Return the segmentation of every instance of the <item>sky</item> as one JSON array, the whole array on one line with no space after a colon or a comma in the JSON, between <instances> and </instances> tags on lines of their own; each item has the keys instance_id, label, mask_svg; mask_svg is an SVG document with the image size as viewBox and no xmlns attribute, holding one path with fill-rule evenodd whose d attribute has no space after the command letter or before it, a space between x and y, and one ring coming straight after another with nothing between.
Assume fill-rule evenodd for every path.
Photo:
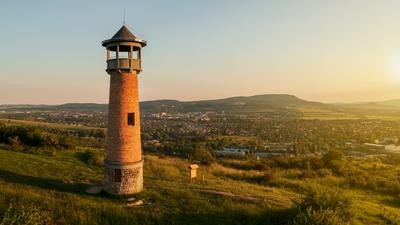
<instances>
[{"instance_id":1,"label":"sky","mask_svg":"<svg viewBox=\"0 0 400 225\"><path fill-rule=\"evenodd\" d=\"M106 53L100 42L113 36L122 25L124 8L126 23L133 33L149 42L143 50L142 57L143 72L139 74L139 94L141 100L167 99L196 100L275 93L290 94L309 100L327 102L373 101L400 98L400 0L334 0L330 1L310 0L201 0L148 0L82 1L38 0L34 1L0 0L0 104L59 104L71 102L89 102L104 103L108 102L109 76L105 71Z\"/></svg>"}]
</instances>

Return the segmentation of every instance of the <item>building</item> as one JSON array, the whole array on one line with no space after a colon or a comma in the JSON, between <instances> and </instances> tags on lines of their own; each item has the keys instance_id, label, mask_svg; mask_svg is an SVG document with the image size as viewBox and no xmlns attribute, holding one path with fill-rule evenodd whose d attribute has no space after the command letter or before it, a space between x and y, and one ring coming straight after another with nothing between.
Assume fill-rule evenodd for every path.
<instances>
[{"instance_id":1,"label":"building","mask_svg":"<svg viewBox=\"0 0 400 225\"><path fill-rule=\"evenodd\" d=\"M223 150L217 150L214 152L218 155L225 156L244 156L250 152L250 150L246 149L230 148L223 148Z\"/></svg>"},{"instance_id":2,"label":"building","mask_svg":"<svg viewBox=\"0 0 400 225\"><path fill-rule=\"evenodd\" d=\"M131 33L125 25L111 38L102 42L102 46L106 48L107 52L107 66L106 71L110 76L109 106L108 113L108 139L106 152L105 167L104 190L110 194L121 195L137 193L143 190L143 165L140 132L140 121L138 91L138 74L142 71L141 64L141 49L147 45L146 41L140 39Z\"/></svg>"}]
</instances>

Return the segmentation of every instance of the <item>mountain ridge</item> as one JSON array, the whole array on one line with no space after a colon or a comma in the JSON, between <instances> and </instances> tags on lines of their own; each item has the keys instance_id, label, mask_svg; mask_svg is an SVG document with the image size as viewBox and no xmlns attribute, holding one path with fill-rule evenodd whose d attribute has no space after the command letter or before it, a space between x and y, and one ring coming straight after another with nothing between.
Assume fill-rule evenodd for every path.
<instances>
[{"instance_id":1,"label":"mountain ridge","mask_svg":"<svg viewBox=\"0 0 400 225\"><path fill-rule=\"evenodd\" d=\"M296 110L302 108L327 109L338 109L359 110L363 109L378 110L400 110L400 99L393 99L382 101L359 102L349 103L325 103L306 100L290 94L261 94L250 96L236 96L217 99L190 101L183 101L171 99L163 99L144 101L140 102L141 111L145 113L168 112L200 112L211 111L220 112L224 111L231 112L266 112L286 110ZM96 103L64 103L66 104L53 105L37 104L39 105L29 104L13 105L9 104L5 105L0 105L0 110L10 111L15 110L27 111L30 110L34 111L47 110L82 111L107 111L108 104Z\"/></svg>"}]
</instances>

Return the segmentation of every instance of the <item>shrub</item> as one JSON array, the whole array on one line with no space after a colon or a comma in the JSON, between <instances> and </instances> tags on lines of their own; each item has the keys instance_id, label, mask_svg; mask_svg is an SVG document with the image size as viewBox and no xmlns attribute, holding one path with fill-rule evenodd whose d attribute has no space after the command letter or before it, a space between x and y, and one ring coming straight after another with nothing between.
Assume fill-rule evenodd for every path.
<instances>
[{"instance_id":1,"label":"shrub","mask_svg":"<svg viewBox=\"0 0 400 225\"><path fill-rule=\"evenodd\" d=\"M0 225L23 225L27 224L32 225L42 225L49 224L50 220L49 216L47 212L32 204L33 205L22 205L18 206L18 207L11 203L8 209L3 216L3 217L0 221Z\"/></svg>"},{"instance_id":2,"label":"shrub","mask_svg":"<svg viewBox=\"0 0 400 225\"><path fill-rule=\"evenodd\" d=\"M308 208L303 212L298 213L293 220L293 225L344 225L346 224L336 212L332 210L313 210L312 208Z\"/></svg>"},{"instance_id":3,"label":"shrub","mask_svg":"<svg viewBox=\"0 0 400 225\"><path fill-rule=\"evenodd\" d=\"M53 147L72 148L74 145L70 138L53 134L46 132L44 128L35 127L31 126L7 126L0 123L0 143L6 143L15 146L23 145L33 147L42 147L44 146L49 147Z\"/></svg>"},{"instance_id":4,"label":"shrub","mask_svg":"<svg viewBox=\"0 0 400 225\"><path fill-rule=\"evenodd\" d=\"M266 183L273 183L278 180L280 174L277 171L273 170L268 170L264 172L263 177Z\"/></svg>"},{"instance_id":5,"label":"shrub","mask_svg":"<svg viewBox=\"0 0 400 225\"><path fill-rule=\"evenodd\" d=\"M13 146L20 146L21 144L21 142L18 136L12 136L11 138L11 136L7 138L8 145L9 144Z\"/></svg>"},{"instance_id":6,"label":"shrub","mask_svg":"<svg viewBox=\"0 0 400 225\"><path fill-rule=\"evenodd\" d=\"M60 136L59 142L59 146L60 146L66 149L72 149L75 145L74 140L72 138L63 136L61 138Z\"/></svg>"},{"instance_id":7,"label":"shrub","mask_svg":"<svg viewBox=\"0 0 400 225\"><path fill-rule=\"evenodd\" d=\"M208 149L206 149L205 145L198 145L195 150L192 156L192 159L195 161L199 162L199 163L204 165L208 165L212 164L215 160L215 159L211 153Z\"/></svg>"},{"instance_id":8,"label":"shrub","mask_svg":"<svg viewBox=\"0 0 400 225\"><path fill-rule=\"evenodd\" d=\"M341 171L344 165L344 154L340 151L334 150L332 150L328 152L321 158L326 166L334 171L338 173L339 172Z\"/></svg>"},{"instance_id":9,"label":"shrub","mask_svg":"<svg viewBox=\"0 0 400 225\"><path fill-rule=\"evenodd\" d=\"M306 190L304 201L300 205L300 210L303 212L308 210L317 211L329 210L335 213L335 215L339 216L344 222L348 222L352 219L354 215L354 211L352 209L352 200L351 196L347 195L343 191L339 191L329 188L318 185L312 185L314 186L309 186ZM332 214L326 212L327 216Z\"/></svg>"},{"instance_id":10,"label":"shrub","mask_svg":"<svg viewBox=\"0 0 400 225\"><path fill-rule=\"evenodd\" d=\"M104 155L103 154L92 151L86 151L84 152L78 153L78 158L84 162L89 165L100 166L104 165L103 164L104 159Z\"/></svg>"}]
</instances>

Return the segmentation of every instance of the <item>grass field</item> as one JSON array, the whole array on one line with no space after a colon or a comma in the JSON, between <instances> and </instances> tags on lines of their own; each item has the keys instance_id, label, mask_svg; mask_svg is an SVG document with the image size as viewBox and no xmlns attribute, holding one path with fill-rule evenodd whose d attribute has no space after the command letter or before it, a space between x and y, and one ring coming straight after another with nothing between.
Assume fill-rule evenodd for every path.
<instances>
[{"instance_id":1,"label":"grass field","mask_svg":"<svg viewBox=\"0 0 400 225\"><path fill-rule=\"evenodd\" d=\"M37 121L25 120L7 119L0 118L0 122L7 124L14 125L24 125L41 126L58 128L65 129L77 128L88 129L101 129L105 130L105 128L101 128L84 126L76 126L58 123L53 123Z\"/></svg>"},{"instance_id":2,"label":"grass field","mask_svg":"<svg viewBox=\"0 0 400 225\"><path fill-rule=\"evenodd\" d=\"M301 157L299 166L292 165L288 167L264 165L265 161L257 161L250 159L220 159L209 165L201 165L198 173L200 180L192 183L188 181L188 165L194 163L185 159L145 154L144 175L144 191L132 197L138 200L143 200L145 204L138 206L130 206L125 198L117 198L106 194L92 195L86 193L86 189L92 186L101 184L103 176L102 159L104 150L79 146L69 149L48 151L45 147L19 148L0 143L0 225L24 224L28 221L34 221L28 224L181 224L206 224L210 225L233 224L288 224L304 198L307 188L311 185L317 185L323 188L336 190L351 198L353 203L351 207L356 213L350 224L396 224L395 220L400 215L399 184L400 165L387 160L375 159L360 159L346 160L346 166L358 174L357 181L358 186L351 186L346 176L338 175L326 168L313 170L301 166ZM25 125L55 127L61 129L72 129L68 126L48 123L24 122L11 120L8 125ZM254 140L255 137L230 136L225 138L231 138L240 142Z\"/></svg>"},{"instance_id":3,"label":"grass field","mask_svg":"<svg viewBox=\"0 0 400 225\"><path fill-rule=\"evenodd\" d=\"M138 207L127 207L125 201L105 195L92 196L85 193L85 189L94 183L100 183L102 178L102 167L90 167L78 159L77 152L60 152L53 156L35 155L5 150L0 150L0 208L3 212L11 205L20 206L33 204L48 215L48 220L55 224L202 224L206 222L213 224L231 223L251 224L270 207L280 208L292 205L292 201L299 197L291 191L280 190L228 179L217 179L211 172L212 168L204 168L205 182L189 183L187 179L187 166L189 162L177 159L161 159L156 156L145 156L145 191L136 197L144 200L146 205ZM235 193L231 196L225 196L226 193ZM17 207L15 210L22 210Z\"/></svg>"},{"instance_id":4,"label":"grass field","mask_svg":"<svg viewBox=\"0 0 400 225\"><path fill-rule=\"evenodd\" d=\"M115 198L105 194L95 195L86 194L85 190L92 184L101 183L102 177L102 168L97 166L89 166L79 158L80 152L88 149L83 149L72 151L60 151L54 156L39 155L0 149L0 216L4 216L7 210L14 213L19 213L31 206L36 209L48 224L270 224L277 224L274 218L278 218L280 214L285 213L301 200L301 188L310 183L318 183L324 185L341 187L341 179L333 176L328 176L316 179L291 179L294 170L280 171L280 175L272 185L260 184L250 178L262 175L261 171L251 170L241 170L216 164L201 167L199 172L201 180L204 174L204 180L192 183L188 182L187 166L191 162L181 159L160 157L152 155L145 155L145 191L134 197L145 201L143 206L128 207L124 199ZM341 188L353 196L355 200L355 206L358 212L353 224L385 224L380 215L383 207L394 213L394 215L400 215L400 202L397 197L377 194L369 191ZM397 167L385 168L391 171L400 171Z\"/></svg>"}]
</instances>

